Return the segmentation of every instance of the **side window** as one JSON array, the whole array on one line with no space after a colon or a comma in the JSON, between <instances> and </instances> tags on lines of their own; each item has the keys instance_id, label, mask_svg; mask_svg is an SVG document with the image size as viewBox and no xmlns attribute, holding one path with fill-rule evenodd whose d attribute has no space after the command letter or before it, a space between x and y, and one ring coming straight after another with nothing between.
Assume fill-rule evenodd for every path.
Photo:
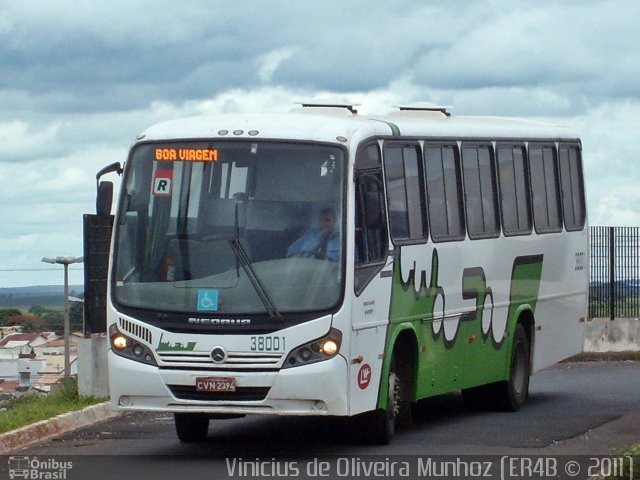
<instances>
[{"instance_id":1,"label":"side window","mask_svg":"<svg viewBox=\"0 0 640 480\"><path fill-rule=\"evenodd\" d=\"M355 265L354 288L356 295L360 295L367 285L378 273L384 267L388 249L382 169L380 151L377 144L373 143L359 151L356 158L355 187L355 248L354 257Z\"/></svg>"},{"instance_id":2,"label":"side window","mask_svg":"<svg viewBox=\"0 0 640 480\"><path fill-rule=\"evenodd\" d=\"M356 197L357 207L356 214L356 247L355 258L356 264L367 264L378 263L384 260L386 252L386 232L384 226L384 199L381 176L364 172L358 182Z\"/></svg>"},{"instance_id":3,"label":"side window","mask_svg":"<svg viewBox=\"0 0 640 480\"><path fill-rule=\"evenodd\" d=\"M562 223L560 207L559 187L555 146L551 145L529 145L529 161L533 207L534 223L536 231L541 233L559 232L562 228Z\"/></svg>"},{"instance_id":4,"label":"side window","mask_svg":"<svg viewBox=\"0 0 640 480\"><path fill-rule=\"evenodd\" d=\"M584 227L585 221L585 212L584 189L582 177L582 165L579 147L577 145L563 146L561 145L559 151L559 157L563 212L565 226L568 231L575 231L580 230Z\"/></svg>"},{"instance_id":5,"label":"side window","mask_svg":"<svg viewBox=\"0 0 640 480\"><path fill-rule=\"evenodd\" d=\"M458 150L456 145L441 145L425 144L424 155L426 170L427 194L427 201L431 235L434 241L446 241L463 239L465 235L464 218L462 206L462 194Z\"/></svg>"},{"instance_id":6,"label":"side window","mask_svg":"<svg viewBox=\"0 0 640 480\"><path fill-rule=\"evenodd\" d=\"M356 189L355 194L356 198L355 225L355 265L377 264L385 260L387 249L387 236L385 224L384 194L383 189L380 154L377 144L373 144L360 151L356 163Z\"/></svg>"},{"instance_id":7,"label":"side window","mask_svg":"<svg viewBox=\"0 0 640 480\"><path fill-rule=\"evenodd\" d=\"M463 145L462 154L464 187L465 191L465 206L468 232L471 239L495 237L499 235L499 228L495 172L493 161L492 147L486 145Z\"/></svg>"},{"instance_id":8,"label":"side window","mask_svg":"<svg viewBox=\"0 0 640 480\"><path fill-rule=\"evenodd\" d=\"M531 233L532 223L531 225L529 182L525 162L525 149L523 145L499 145L497 151L499 179L500 200L503 228L505 235L522 235Z\"/></svg>"},{"instance_id":9,"label":"side window","mask_svg":"<svg viewBox=\"0 0 640 480\"><path fill-rule=\"evenodd\" d=\"M418 149L416 145L406 146L392 146L385 146L385 156L384 161L391 236L394 241L410 241L424 239L425 235L424 221L423 184L422 168Z\"/></svg>"}]
</instances>

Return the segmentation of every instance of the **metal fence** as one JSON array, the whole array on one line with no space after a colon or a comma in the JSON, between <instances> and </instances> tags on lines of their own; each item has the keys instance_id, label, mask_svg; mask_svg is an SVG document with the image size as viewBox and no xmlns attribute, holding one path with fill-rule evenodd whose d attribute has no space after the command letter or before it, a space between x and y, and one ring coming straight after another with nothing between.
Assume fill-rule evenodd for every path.
<instances>
[{"instance_id":1,"label":"metal fence","mask_svg":"<svg viewBox=\"0 0 640 480\"><path fill-rule=\"evenodd\" d=\"M640 317L640 227L612 227L592 226L590 230L590 272L589 295L589 314L591 318L598 317L619 318Z\"/></svg>"}]
</instances>

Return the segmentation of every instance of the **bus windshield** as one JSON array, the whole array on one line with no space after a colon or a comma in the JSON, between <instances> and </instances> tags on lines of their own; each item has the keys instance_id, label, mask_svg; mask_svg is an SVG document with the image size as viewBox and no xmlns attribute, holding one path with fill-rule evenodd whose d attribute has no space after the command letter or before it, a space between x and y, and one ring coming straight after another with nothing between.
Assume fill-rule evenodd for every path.
<instances>
[{"instance_id":1,"label":"bus windshield","mask_svg":"<svg viewBox=\"0 0 640 480\"><path fill-rule=\"evenodd\" d=\"M344 266L343 201L345 160L343 148L324 145L245 141L183 142L143 143L134 147L128 162L116 228L113 284L114 300L122 306L158 311L194 313L217 312L227 314L271 314L271 308L280 313L325 310L335 307L341 296Z\"/></svg>"}]
</instances>

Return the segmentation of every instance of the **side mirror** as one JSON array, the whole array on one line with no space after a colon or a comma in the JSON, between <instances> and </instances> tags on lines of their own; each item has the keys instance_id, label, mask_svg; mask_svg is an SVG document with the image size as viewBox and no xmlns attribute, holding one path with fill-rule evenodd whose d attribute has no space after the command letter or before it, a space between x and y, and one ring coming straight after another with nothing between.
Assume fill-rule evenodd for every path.
<instances>
[{"instance_id":1,"label":"side mirror","mask_svg":"<svg viewBox=\"0 0 640 480\"><path fill-rule=\"evenodd\" d=\"M119 162L115 162L109 165L108 165L97 172L96 177L96 182L98 183L100 178L104 175L108 173L115 172L119 175L121 175L123 171L123 169L120 163Z\"/></svg>"},{"instance_id":2,"label":"side mirror","mask_svg":"<svg viewBox=\"0 0 640 480\"><path fill-rule=\"evenodd\" d=\"M113 197L113 183L109 181L103 181L99 183L96 201L96 212L99 217L105 218L110 216L111 212Z\"/></svg>"},{"instance_id":3,"label":"side mirror","mask_svg":"<svg viewBox=\"0 0 640 480\"><path fill-rule=\"evenodd\" d=\"M101 169L96 175L96 185L97 189L96 204L96 212L99 217L109 217L111 214L111 210L113 198L113 191L114 187L112 182L100 182L100 178L107 173L115 172L119 175L123 173L123 168L119 162L115 162Z\"/></svg>"}]
</instances>

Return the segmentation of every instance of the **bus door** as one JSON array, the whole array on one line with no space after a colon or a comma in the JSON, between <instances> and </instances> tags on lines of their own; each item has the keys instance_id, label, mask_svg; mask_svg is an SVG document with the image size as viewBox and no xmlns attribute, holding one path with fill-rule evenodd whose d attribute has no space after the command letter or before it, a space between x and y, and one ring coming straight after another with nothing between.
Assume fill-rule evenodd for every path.
<instances>
[{"instance_id":1,"label":"bus door","mask_svg":"<svg viewBox=\"0 0 640 480\"><path fill-rule=\"evenodd\" d=\"M352 305L352 330L350 350L350 413L355 414L376 408L383 362L385 339L387 330L392 280L392 265L387 262L388 252L388 237L385 218L384 190L379 147L377 143L372 143L359 150L356 161L355 190L355 245L354 260L355 264L354 287L355 299Z\"/></svg>"}]
</instances>

